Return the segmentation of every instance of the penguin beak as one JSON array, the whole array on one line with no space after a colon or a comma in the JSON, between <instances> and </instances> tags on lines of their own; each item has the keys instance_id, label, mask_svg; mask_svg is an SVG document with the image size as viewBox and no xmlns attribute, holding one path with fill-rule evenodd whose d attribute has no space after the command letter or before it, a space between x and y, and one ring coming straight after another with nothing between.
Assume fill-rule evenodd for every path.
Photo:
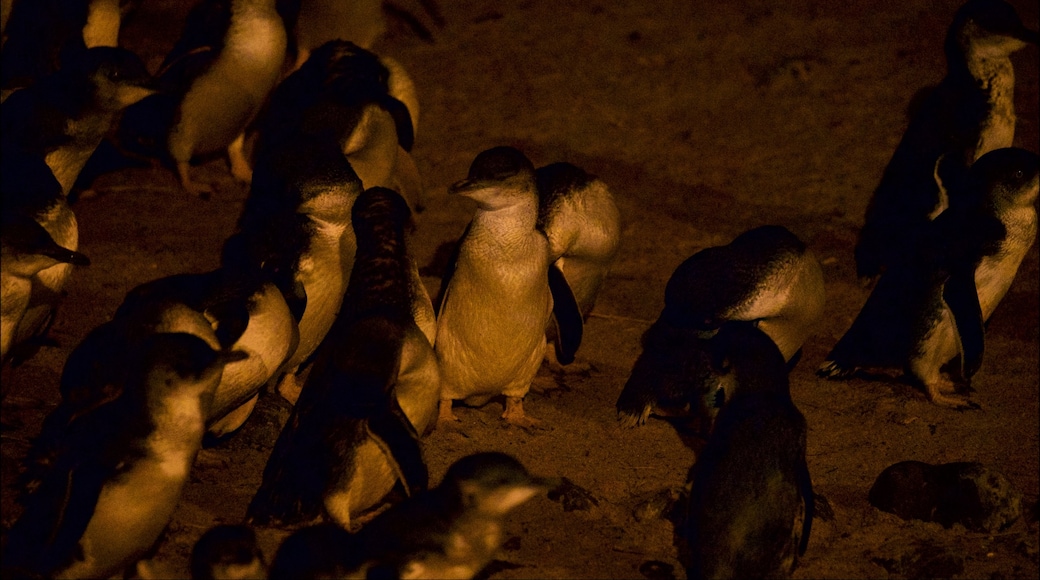
<instances>
[{"instance_id":1,"label":"penguin beak","mask_svg":"<svg viewBox=\"0 0 1040 580\"><path fill-rule=\"evenodd\" d=\"M478 190L483 188L486 183L482 180L463 179L453 184L449 187L449 194L456 195L465 195L473 191Z\"/></svg>"},{"instance_id":2,"label":"penguin beak","mask_svg":"<svg viewBox=\"0 0 1040 580\"><path fill-rule=\"evenodd\" d=\"M117 91L116 98L119 104L125 108L136 103L151 95L156 94L157 90L145 84L141 85L128 85L120 86Z\"/></svg>"}]
</instances>

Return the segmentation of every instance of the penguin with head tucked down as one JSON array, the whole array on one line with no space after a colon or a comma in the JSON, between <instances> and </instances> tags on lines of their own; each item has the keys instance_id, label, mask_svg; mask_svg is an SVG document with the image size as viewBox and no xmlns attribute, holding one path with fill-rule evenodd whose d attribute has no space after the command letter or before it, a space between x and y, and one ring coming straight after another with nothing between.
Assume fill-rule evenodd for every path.
<instances>
[{"instance_id":1,"label":"penguin with head tucked down","mask_svg":"<svg viewBox=\"0 0 1040 580\"><path fill-rule=\"evenodd\" d=\"M859 369L899 368L924 386L930 400L941 405L960 409L977 406L957 393L955 381L969 381L981 365L984 346L984 325L1009 288L1037 232L1038 155L1019 148L1006 148L989 152L972 165L962 190L951 201L951 206L925 226L914 245L906 248L907 257L884 272L856 319L816 372L831 379L846 379ZM959 363L950 369L951 377L942 372L943 366L959 357Z\"/></svg>"},{"instance_id":2,"label":"penguin with head tucked down","mask_svg":"<svg viewBox=\"0 0 1040 580\"><path fill-rule=\"evenodd\" d=\"M559 162L537 169L536 176L539 199L538 228L545 233L549 243L550 260L562 275L566 285L573 295L583 322L591 312L600 288L616 257L620 242L620 214L611 191L602 181L570 163ZM560 353L577 351L577 345L561 345L558 328L561 324L572 327L578 326L578 321L559 321L554 314L555 324L550 326L548 340L556 345L557 360L565 365L574 360L559 360ZM554 298L566 292L562 284L554 283ZM580 334L571 331L570 335L580 341ZM550 277L556 273L550 268Z\"/></svg>"},{"instance_id":3,"label":"penguin with head tucked down","mask_svg":"<svg viewBox=\"0 0 1040 580\"><path fill-rule=\"evenodd\" d=\"M324 514L346 529L357 514L380 503L399 480L409 494L427 488L428 474L417 440L435 418L440 395L439 375L432 347L412 316L413 293L404 237L411 213L402 197L390 190L371 187L355 201L352 213L358 248L346 294L337 320L318 348L308 379L265 467L263 481L248 509L248 519L259 524L308 522Z\"/></svg>"},{"instance_id":4,"label":"penguin with head tucked down","mask_svg":"<svg viewBox=\"0 0 1040 580\"><path fill-rule=\"evenodd\" d=\"M451 410L452 401L460 398L468 404L485 404L492 396L505 395L504 420L527 429L539 422L525 414L522 402L545 354L547 325L555 307L569 306L575 312L557 314L557 321L578 320L576 329L560 329L565 334L572 330L580 333L581 315L568 288L568 298L555 301L551 286L549 243L544 233L537 229L538 199L534 167L522 153L510 147L497 147L480 153L471 165L468 178L452 185L451 192L477 201L477 210L460 242L454 268L444 275L438 320L436 350L441 369L442 389L440 422L458 421ZM575 345L581 341L562 337L558 343Z\"/></svg>"},{"instance_id":5,"label":"penguin with head tucked down","mask_svg":"<svg viewBox=\"0 0 1040 580\"><path fill-rule=\"evenodd\" d=\"M761 226L744 232L727 245L701 250L679 265L667 283L664 308L659 318L643 336L643 350L617 402L618 417L625 426L642 425L651 413L670 414L678 411L685 412L688 401L714 396L718 378L706 362L713 349L711 342L719 326L728 321L751 321L774 341L789 364L797 362L797 354L823 312L825 296L822 269L813 252L791 232L782 226Z\"/></svg>"},{"instance_id":6,"label":"penguin with head tucked down","mask_svg":"<svg viewBox=\"0 0 1040 580\"><path fill-rule=\"evenodd\" d=\"M123 351L126 368L119 381L101 385L94 393L71 393L46 419L40 436L31 449L23 482L25 510L9 532L2 564L5 574L66 578L109 577L130 567L149 550L169 522L201 445L207 410L224 365L238 357L237 353L213 350L201 338L181 333L164 333L151 336Z\"/></svg>"},{"instance_id":7,"label":"penguin with head tucked down","mask_svg":"<svg viewBox=\"0 0 1040 580\"><path fill-rule=\"evenodd\" d=\"M160 93L127 110L120 128L119 140L125 149L151 156L168 155L174 164L182 186L192 195L205 196L211 193L211 186L191 178L191 160L197 156L226 152L233 176L240 182L250 183L252 170L244 152L246 128L257 114L280 77L285 57L286 37L285 27L273 0L202 0L189 15L182 36L166 58L158 74Z\"/></svg>"},{"instance_id":8,"label":"penguin with head tucked down","mask_svg":"<svg viewBox=\"0 0 1040 580\"><path fill-rule=\"evenodd\" d=\"M725 322L717 332L717 347L722 356L715 361L718 372L729 376L730 392L718 415L706 444L691 472L692 481L686 525L686 560L688 578L787 578L808 545L814 509L814 497L806 459L807 422L791 400L785 360L772 340L750 322Z\"/></svg>"},{"instance_id":9,"label":"penguin with head tucked down","mask_svg":"<svg viewBox=\"0 0 1040 580\"><path fill-rule=\"evenodd\" d=\"M1013 99L1015 79L1010 55L1030 43L1037 45L1039 33L1026 29L1013 7L1002 0L969 0L956 13L945 38L947 74L914 114L870 202L855 251L858 274L862 277L875 277L900 259L924 229L924 225L952 204L970 166L988 151L1013 146L1016 118Z\"/></svg>"}]
</instances>

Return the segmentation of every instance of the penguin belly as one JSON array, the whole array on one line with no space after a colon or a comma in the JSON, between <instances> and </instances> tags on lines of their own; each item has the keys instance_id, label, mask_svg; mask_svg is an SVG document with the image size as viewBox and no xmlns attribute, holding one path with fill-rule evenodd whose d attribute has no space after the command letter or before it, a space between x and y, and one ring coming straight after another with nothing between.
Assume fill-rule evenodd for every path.
<instances>
[{"instance_id":1,"label":"penguin belly","mask_svg":"<svg viewBox=\"0 0 1040 580\"><path fill-rule=\"evenodd\" d=\"M352 518L382 501L397 482L398 476L381 447L369 437L358 444L351 459L354 465L346 470L349 475L338 482L326 495L324 502L327 513L340 525L348 530Z\"/></svg>"},{"instance_id":2,"label":"penguin belly","mask_svg":"<svg viewBox=\"0 0 1040 580\"><path fill-rule=\"evenodd\" d=\"M248 353L247 359L227 364L215 394L208 429L211 434L221 436L238 429L248 417L260 390L271 378L294 350L299 337L295 321L280 291L272 284L268 284L253 299L256 303L244 333L233 346L232 350Z\"/></svg>"},{"instance_id":3,"label":"penguin belly","mask_svg":"<svg viewBox=\"0 0 1040 580\"><path fill-rule=\"evenodd\" d=\"M121 21L120 0L93 0L88 3L87 22L82 31L84 43L88 49L99 46L117 47Z\"/></svg>"},{"instance_id":4,"label":"penguin belly","mask_svg":"<svg viewBox=\"0 0 1040 580\"><path fill-rule=\"evenodd\" d=\"M1008 291L1021 263L1037 236L1037 212L1031 207L1014 209L1002 218L1007 230L1007 238L996 255L983 257L975 272L975 282L979 297L983 320L988 320L999 303Z\"/></svg>"},{"instance_id":5,"label":"penguin belly","mask_svg":"<svg viewBox=\"0 0 1040 580\"><path fill-rule=\"evenodd\" d=\"M401 360L395 390L399 406L420 436L431 426L436 417L441 396L440 375L436 356L424 333L419 328L412 326L406 332L402 347Z\"/></svg>"},{"instance_id":6,"label":"penguin belly","mask_svg":"<svg viewBox=\"0 0 1040 580\"><path fill-rule=\"evenodd\" d=\"M769 336L777 345L786 360L790 360L802 346L810 334L814 324L822 317L825 303L825 291L822 269L813 252L806 251L790 268L764 282L762 286L774 288L757 296L748 306L748 310L734 319L759 320L759 328Z\"/></svg>"}]
</instances>

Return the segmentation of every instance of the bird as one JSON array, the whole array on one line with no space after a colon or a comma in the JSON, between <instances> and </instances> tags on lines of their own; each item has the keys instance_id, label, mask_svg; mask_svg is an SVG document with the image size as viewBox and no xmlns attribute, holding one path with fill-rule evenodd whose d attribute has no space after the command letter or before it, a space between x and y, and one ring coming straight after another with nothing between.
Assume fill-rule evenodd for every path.
<instances>
[{"instance_id":1,"label":"bird","mask_svg":"<svg viewBox=\"0 0 1040 580\"><path fill-rule=\"evenodd\" d=\"M480 153L473 161L467 178L454 184L449 191L477 201L476 211L459 244L453 266L443 277L435 348L441 371L442 391L439 426L458 420L451 409L452 400L461 399L468 404L482 405L494 396L505 395L505 407L502 417L511 424L526 428L536 427L538 421L524 413L523 400L545 354L547 325L554 308L554 298L550 289L550 260L548 239L537 227L538 199L534 167L524 154L512 147L496 147ZM557 316L557 320L581 320L580 311ZM568 304L573 308L575 303L572 297L568 302L559 301L558 305Z\"/></svg>"},{"instance_id":2,"label":"bird","mask_svg":"<svg viewBox=\"0 0 1040 580\"><path fill-rule=\"evenodd\" d=\"M424 191L420 175L410 152L414 143L419 119L419 106L414 83L401 65L387 57L377 55L345 40L332 40L315 49L305 63L282 82L273 92L269 103L256 121L257 141L254 153L255 164L262 163L267 151L278 148L287 135L296 132L328 134L335 138L365 187L386 187L397 191L419 210L424 205Z\"/></svg>"},{"instance_id":3,"label":"bird","mask_svg":"<svg viewBox=\"0 0 1040 580\"><path fill-rule=\"evenodd\" d=\"M4 574L66 578L107 577L122 571L146 554L170 520L201 444L206 411L225 364L240 357L237 353L215 350L197 337L179 332L153 335L124 350L124 370L116 382L107 383L91 393L73 392L46 418L41 432L29 454L23 481L25 509L10 530L3 559Z\"/></svg>"},{"instance_id":4,"label":"bird","mask_svg":"<svg viewBox=\"0 0 1040 580\"><path fill-rule=\"evenodd\" d=\"M713 391L718 378L707 370L712 350L711 342L720 325L728 321L751 321L775 342L788 364L793 366L804 343L823 314L825 293L822 269L814 253L795 234L781 225L764 225L742 232L729 244L700 250L678 266L666 285L664 310L642 339L643 349L617 402L619 420L627 427L642 425L651 413L668 414L683 411L690 396L700 392Z\"/></svg>"},{"instance_id":5,"label":"bird","mask_svg":"<svg viewBox=\"0 0 1040 580\"><path fill-rule=\"evenodd\" d=\"M346 569L354 570L345 577L455 578L462 579L474 578L492 559L503 542L502 520L519 506L554 486L551 479L532 476L516 458L502 452L483 452L465 456L451 464L438 487L409 498L380 514L361 529L343 551Z\"/></svg>"},{"instance_id":6,"label":"bird","mask_svg":"<svg viewBox=\"0 0 1040 580\"><path fill-rule=\"evenodd\" d=\"M831 379L847 379L859 369L900 369L924 387L930 400L938 405L960 409L978 407L973 401L955 393L958 382L967 382L981 367L984 347L984 325L1010 287L1023 258L1037 236L1038 155L1020 148L1003 148L985 154L970 168L963 188L940 215L926 225L914 245L905 248L906 258L883 273L858 315L818 369L816 374ZM959 356L959 361L945 374L941 368Z\"/></svg>"},{"instance_id":7,"label":"bird","mask_svg":"<svg viewBox=\"0 0 1040 580\"><path fill-rule=\"evenodd\" d=\"M269 580L319 580L325 578L346 578L352 571L349 567L349 559L345 553L353 544L353 535L336 523L324 522L299 529L285 538L280 545L273 559L268 576Z\"/></svg>"},{"instance_id":8,"label":"bird","mask_svg":"<svg viewBox=\"0 0 1040 580\"><path fill-rule=\"evenodd\" d=\"M621 224L620 213L611 190L601 180L570 163L558 162L536 169L536 180L539 199L538 228L544 232L549 242L550 260L561 273L577 304L583 323L591 313L601 286L616 258L620 245ZM555 345L558 341L560 320L550 327L547 340ZM560 352L577 350L576 345L556 348L558 357ZM576 326L577 321L564 321L563 325ZM554 290L554 297L565 290ZM571 360L559 360L566 365Z\"/></svg>"},{"instance_id":9,"label":"bird","mask_svg":"<svg viewBox=\"0 0 1040 580\"><path fill-rule=\"evenodd\" d=\"M1002 0L969 0L958 9L946 34L944 46L948 71L938 86L929 92L915 112L870 201L855 250L857 273L862 278L874 278L901 258L904 249L924 230L923 226L951 204L969 167L986 152L1012 146L1016 120L1013 97L1015 77L1010 55L1030 44L1038 44L1038 33L1025 28L1013 7Z\"/></svg>"},{"instance_id":10,"label":"bird","mask_svg":"<svg viewBox=\"0 0 1040 580\"><path fill-rule=\"evenodd\" d=\"M219 524L210 528L197 540L192 549L190 557L190 571L192 580L226 580L263 579L267 577L267 570L263 555L257 543L256 535L252 528L243 524Z\"/></svg>"},{"instance_id":11,"label":"bird","mask_svg":"<svg viewBox=\"0 0 1040 580\"><path fill-rule=\"evenodd\" d=\"M245 132L280 78L285 58L286 36L284 24L275 6L277 0L203 0L189 13L182 36L166 58L157 75L160 93L139 103L127 111L120 126L117 139L124 150L148 156L168 156L174 165L182 187L193 196L206 197L212 193L212 186L192 179L190 161L198 156L226 151L233 176L240 182L249 184L253 172L245 153Z\"/></svg>"},{"instance_id":12,"label":"bird","mask_svg":"<svg viewBox=\"0 0 1040 580\"><path fill-rule=\"evenodd\" d=\"M400 194L384 188L369 188L355 201L352 211L357 250L348 288L338 317L316 352L314 365L264 470L263 482L250 504L247 516L254 523L297 524L325 516L347 529L358 514L379 504L399 480L408 494L426 489L429 476L418 440L435 419L440 396L438 368L432 346L414 321L412 303L417 299L429 301L428 296L414 297L404 237L411 213Z\"/></svg>"},{"instance_id":13,"label":"bird","mask_svg":"<svg viewBox=\"0 0 1040 580\"><path fill-rule=\"evenodd\" d=\"M788 577L808 545L815 503L806 457L807 421L791 400L785 360L770 337L747 321L724 322L716 335L725 358L718 359L719 371L730 375L731 393L719 412L705 446L691 471L692 483L685 526L686 538L687 578L759 578Z\"/></svg>"}]
</instances>

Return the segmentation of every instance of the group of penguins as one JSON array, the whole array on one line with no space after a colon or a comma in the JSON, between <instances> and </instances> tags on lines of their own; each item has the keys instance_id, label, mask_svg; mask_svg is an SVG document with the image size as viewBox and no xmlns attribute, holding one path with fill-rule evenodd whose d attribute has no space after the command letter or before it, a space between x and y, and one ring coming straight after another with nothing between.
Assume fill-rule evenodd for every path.
<instances>
[{"instance_id":1,"label":"group of penguins","mask_svg":"<svg viewBox=\"0 0 1040 580\"><path fill-rule=\"evenodd\" d=\"M128 156L156 156L176 171L185 192L205 198L211 188L191 177L193 158L226 151L232 174L250 189L236 229L224 243L218 270L161 277L132 289L110 320L90 332L69 356L60 378L61 404L49 414L25 462L23 513L7 534L1 563L4 577L105 578L138 566L168 525L205 436L230 437L249 417L263 388L275 390L293 405L246 515L248 524L303 527L286 539L267 571L248 526L217 526L197 543L191 572L198 577L387 577L472 578L489 563L503 540L501 520L509 511L559 482L533 476L511 456L493 451L464 457L431 489L420 440L435 427L457 429L452 402L478 406L504 396L503 420L525 429L539 428L522 403L542 362L572 363L588 316L619 249L621 218L612 193L603 181L566 162L538 168L511 146L485 150L449 192L476 201L475 214L455 250L438 295L430 298L406 244L413 209L423 204L422 182L410 153L420 119L415 87L401 65L367 50L385 27L386 2L204 0L190 12L183 35L154 77L133 53L118 46L118 26L127 4L118 0L22 0L4 5L2 140L2 362L16 366L43 343L73 266L86 266L69 197L81 188L96 151L109 146ZM860 369L895 368L916 379L936 404L961 409L976 406L957 390L981 367L985 322L1005 294L1037 234L1038 155L1011 146L1015 126L1011 53L1038 39L1002 0L969 0L955 15L946 39L948 74L918 107L873 196L856 249L857 272L875 285L860 314L817 371L821 377L847 379ZM808 544L815 499L806 459L806 421L792 401L787 378L825 305L821 264L803 242L781 225L752 228L724 246L702 249L679 266L666 285L664 310L642 338L642 351L616 404L620 424L635 428L653 415L692 417L707 439L691 475L682 559L690 578L787 577ZM352 532L359 515L381 505L396 485L408 496ZM432 1L424 4L435 23L442 20Z\"/></svg>"}]
</instances>

